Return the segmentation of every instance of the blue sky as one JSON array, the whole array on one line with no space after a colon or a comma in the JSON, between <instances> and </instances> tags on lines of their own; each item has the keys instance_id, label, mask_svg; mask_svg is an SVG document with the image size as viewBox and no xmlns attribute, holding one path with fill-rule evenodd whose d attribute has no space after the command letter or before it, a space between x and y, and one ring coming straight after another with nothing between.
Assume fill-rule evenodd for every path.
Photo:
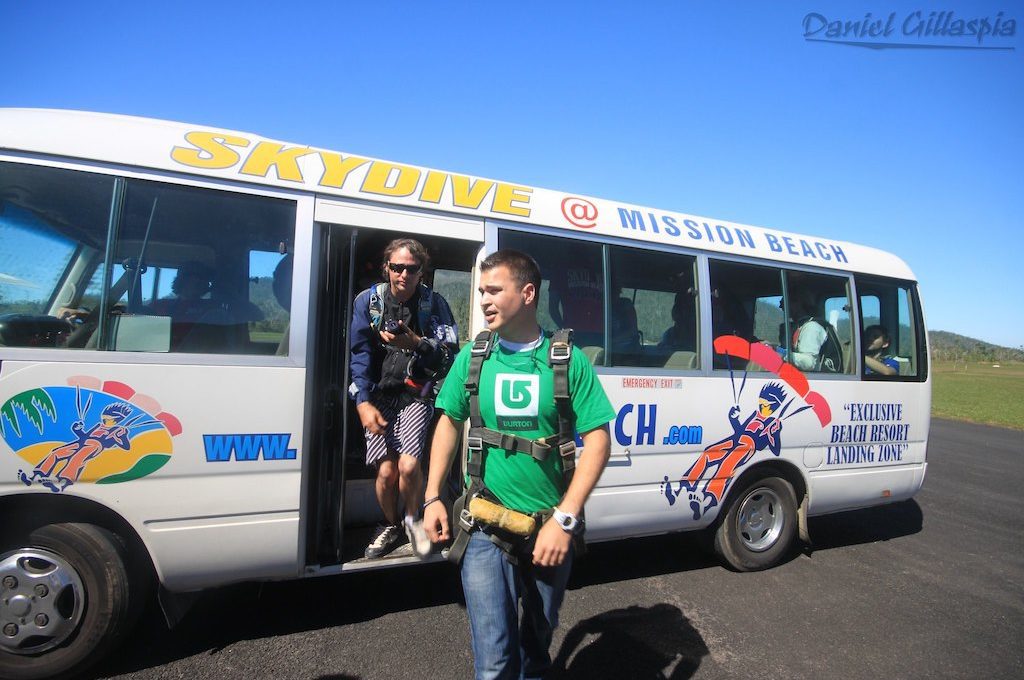
<instances>
[{"instance_id":1,"label":"blue sky","mask_svg":"<svg viewBox=\"0 0 1024 680\"><path fill-rule=\"evenodd\" d=\"M803 20L811 12L842 21L895 17L895 33L884 39L918 44L943 40L977 47L977 39L901 36L902 24L915 12L952 11L955 19L1024 20L1024 6L1014 2L749 2L745 3L621 2L174 2L31 2L0 0L2 84L0 106L51 107L131 114L236 129L284 140L777 229L847 240L892 251L906 260L920 280L930 326L1013 347L1024 346L1023 272L1017 250L1024 213L1024 25L1010 37L986 37L979 45L1012 49L873 49L805 40Z\"/></svg>"}]
</instances>

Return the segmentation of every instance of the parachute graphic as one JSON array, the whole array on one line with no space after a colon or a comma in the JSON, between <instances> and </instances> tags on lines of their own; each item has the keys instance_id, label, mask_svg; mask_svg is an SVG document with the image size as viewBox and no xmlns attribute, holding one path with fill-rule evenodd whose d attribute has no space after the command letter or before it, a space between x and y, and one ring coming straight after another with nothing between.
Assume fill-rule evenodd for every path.
<instances>
[{"instance_id":1,"label":"parachute graphic","mask_svg":"<svg viewBox=\"0 0 1024 680\"><path fill-rule=\"evenodd\" d=\"M807 405L789 415L794 415L807 408L812 408L824 428L831 420L831 410L823 396L811 390L806 377L794 366L784 362L781 356L772 348L764 343L748 341L738 336L726 335L714 339L714 349L716 353L751 361L772 372L787 384ZM744 371L743 382L740 388L741 393L746 380L747 371Z\"/></svg>"}]
</instances>

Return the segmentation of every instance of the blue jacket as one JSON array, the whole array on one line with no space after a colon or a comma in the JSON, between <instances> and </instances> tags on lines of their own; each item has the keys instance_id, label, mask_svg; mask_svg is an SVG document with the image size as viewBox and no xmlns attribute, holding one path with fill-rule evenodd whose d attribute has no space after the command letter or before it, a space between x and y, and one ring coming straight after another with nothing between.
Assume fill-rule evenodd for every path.
<instances>
[{"instance_id":1,"label":"blue jacket","mask_svg":"<svg viewBox=\"0 0 1024 680\"><path fill-rule=\"evenodd\" d=\"M381 380L381 370L387 350L381 341L377 330L371 326L370 301L376 285L361 292L355 299L350 327L351 374L352 380L348 392L357 405L369 400ZM430 311L426 329L422 328L418 315L414 312L408 324L426 340L416 349L416 353L422 355L429 361L437 359L436 354L445 352L441 345L447 345L452 358L458 351L458 339L457 325L447 301L439 294L428 289L424 284L420 284L419 295L430 294Z\"/></svg>"}]
</instances>

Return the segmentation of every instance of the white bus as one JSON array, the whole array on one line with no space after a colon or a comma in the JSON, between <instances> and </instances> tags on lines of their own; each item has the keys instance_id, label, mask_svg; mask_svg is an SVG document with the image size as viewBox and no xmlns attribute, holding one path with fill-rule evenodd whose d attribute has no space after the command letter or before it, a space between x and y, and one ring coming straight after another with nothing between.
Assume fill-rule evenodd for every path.
<instances>
[{"instance_id":1,"label":"white bus","mask_svg":"<svg viewBox=\"0 0 1024 680\"><path fill-rule=\"evenodd\" d=\"M484 255L511 246L535 255L544 274L539 313L546 328L571 327L615 406L611 460L587 507L588 541L684 530L707 530L725 563L741 571L777 564L806 533L806 517L907 499L920 489L925 475L930 396L925 325L914 275L897 256L862 246L368 158L201 126L77 111L0 109L0 676L41 678L97 658L114 644L154 586L169 612L176 594L243 580L296 578L419 562L407 548L377 561L361 557L378 511L357 418L344 390L348 382L347 327L353 296L376 281L381 248L394 237L412 235L428 246L435 264L427 279L453 304L464 343L484 326L475 299L475 268ZM889 375L871 373L864 361L864 333L881 326L887 333ZM181 305L187 275L201 279L194 304Z\"/></svg>"}]
</instances>

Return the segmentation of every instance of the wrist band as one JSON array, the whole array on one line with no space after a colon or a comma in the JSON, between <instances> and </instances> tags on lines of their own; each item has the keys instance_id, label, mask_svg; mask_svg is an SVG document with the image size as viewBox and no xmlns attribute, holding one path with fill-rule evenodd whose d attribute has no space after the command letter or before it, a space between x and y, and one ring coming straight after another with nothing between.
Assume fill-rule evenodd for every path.
<instances>
[{"instance_id":1,"label":"wrist band","mask_svg":"<svg viewBox=\"0 0 1024 680\"><path fill-rule=\"evenodd\" d=\"M440 496L435 496L429 499L428 499L423 503L422 508L424 510L430 505L435 502L440 500Z\"/></svg>"}]
</instances>

